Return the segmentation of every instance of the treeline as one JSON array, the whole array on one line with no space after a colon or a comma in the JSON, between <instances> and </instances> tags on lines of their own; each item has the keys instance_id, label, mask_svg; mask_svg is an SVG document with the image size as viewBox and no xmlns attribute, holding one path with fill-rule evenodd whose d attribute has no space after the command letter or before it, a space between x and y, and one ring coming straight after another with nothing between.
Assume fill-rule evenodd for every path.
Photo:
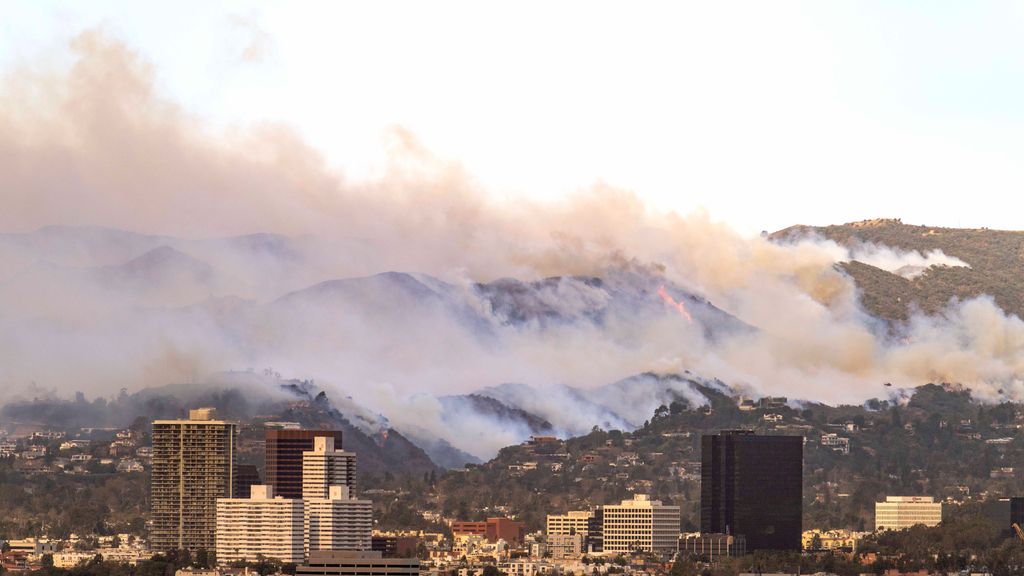
<instances>
[{"instance_id":1,"label":"treeline","mask_svg":"<svg viewBox=\"0 0 1024 576\"><path fill-rule=\"evenodd\" d=\"M216 562L213 554L200 549L194 556L185 550L178 550L155 555L150 559L140 561L134 565L121 562L106 561L99 553L92 559L67 569L54 567L51 554L44 556L43 567L39 569L22 573L26 576L174 576L178 570L189 567L204 569L215 567ZM262 576L274 574L295 574L296 564L283 563L275 559L259 558L256 562L238 562L231 565L232 568L246 568Z\"/></svg>"}]
</instances>

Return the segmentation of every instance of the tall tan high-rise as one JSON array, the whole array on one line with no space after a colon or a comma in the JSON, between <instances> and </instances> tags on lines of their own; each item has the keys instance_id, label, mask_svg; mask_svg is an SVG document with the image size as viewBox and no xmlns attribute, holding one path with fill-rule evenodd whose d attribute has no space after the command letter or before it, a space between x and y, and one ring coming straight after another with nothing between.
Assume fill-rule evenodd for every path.
<instances>
[{"instance_id":1,"label":"tall tan high-rise","mask_svg":"<svg viewBox=\"0 0 1024 576\"><path fill-rule=\"evenodd\" d=\"M335 438L329 437L314 437L312 450L302 452L302 499L327 498L331 486L346 486L350 495L354 495L356 479L356 454L336 449Z\"/></svg>"},{"instance_id":2,"label":"tall tan high-rise","mask_svg":"<svg viewBox=\"0 0 1024 576\"><path fill-rule=\"evenodd\" d=\"M151 509L152 527L150 539L152 548L156 551L178 549L215 551L216 507L218 498L231 498L233 494L238 427L236 423L215 419L215 411L210 408L189 411L189 420L158 420L153 422L153 459L151 479Z\"/></svg>"}]
</instances>

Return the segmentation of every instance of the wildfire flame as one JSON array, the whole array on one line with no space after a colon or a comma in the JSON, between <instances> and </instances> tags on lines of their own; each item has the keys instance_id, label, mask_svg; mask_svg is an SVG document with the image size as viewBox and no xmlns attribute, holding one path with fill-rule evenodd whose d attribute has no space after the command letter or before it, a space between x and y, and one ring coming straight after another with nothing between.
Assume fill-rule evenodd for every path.
<instances>
[{"instance_id":1,"label":"wildfire flame","mask_svg":"<svg viewBox=\"0 0 1024 576\"><path fill-rule=\"evenodd\" d=\"M657 294L661 297L664 302L678 311L680 315L684 317L688 322L692 323L693 321L692 317L686 308L684 303L681 301L676 301L672 296L668 294L663 284L659 288Z\"/></svg>"}]
</instances>

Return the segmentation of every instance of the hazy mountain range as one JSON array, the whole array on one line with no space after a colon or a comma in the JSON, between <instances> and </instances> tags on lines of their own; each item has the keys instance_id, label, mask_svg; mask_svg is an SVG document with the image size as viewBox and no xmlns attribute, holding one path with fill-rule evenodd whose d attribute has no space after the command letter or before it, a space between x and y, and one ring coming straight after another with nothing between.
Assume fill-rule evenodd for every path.
<instances>
[{"instance_id":1,"label":"hazy mountain range","mask_svg":"<svg viewBox=\"0 0 1024 576\"><path fill-rule=\"evenodd\" d=\"M281 399L281 383L292 377L314 379L346 421L370 438L392 430L428 453L434 462L448 467L486 457L533 434L577 435L596 427L632 430L644 423L658 406L680 398L695 407L706 402L693 382L738 394L783 393L814 400L843 397L840 383L856 375L861 399L888 393L880 377L851 366L834 375L836 386L807 389L808 368L787 368L762 379L755 362L767 327L735 302L725 302L731 313L702 296L699 286L674 283L658 268L622 259L598 275L474 281L453 273L445 279L412 271L391 271L360 277L335 277L333 264L360 250L360 243L268 234L197 240L96 228L49 227L25 234L0 234L0 349L4 355L0 376L16 400L66 395L66 390L82 390L89 396L180 382L249 390L255 398ZM895 324L906 323L919 309L930 315L942 313L950 298L992 294L1004 309L1017 314L1021 289L1002 271L1022 257L1017 233L929 229L881 221L821 229L792 228L772 236L780 246L829 238L864 260L837 258L840 272L855 280L864 307L852 321L878 334L881 350L903 353L902 343L889 344ZM790 353L763 346L776 363Z\"/></svg>"}]
</instances>

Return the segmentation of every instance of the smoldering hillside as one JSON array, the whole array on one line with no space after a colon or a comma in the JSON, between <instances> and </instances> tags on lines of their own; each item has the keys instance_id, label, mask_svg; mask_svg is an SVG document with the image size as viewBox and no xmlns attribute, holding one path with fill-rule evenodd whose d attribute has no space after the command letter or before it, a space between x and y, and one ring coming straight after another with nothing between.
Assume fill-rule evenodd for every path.
<instances>
[{"instance_id":1,"label":"smoldering hillside","mask_svg":"<svg viewBox=\"0 0 1024 576\"><path fill-rule=\"evenodd\" d=\"M949 304L937 314L914 314L898 326L886 325L863 310L855 284L835 264L855 259L901 274L966 263L939 252L904 252L884 246L858 246L855 251L816 237L800 237L783 243L743 236L704 214L683 215L653 211L631 192L598 185L552 203L498 201L456 162L435 157L400 127L389 135L390 164L377 180L356 182L337 173L285 126L264 125L217 132L158 92L155 71L140 55L99 31L74 38L72 66L43 72L31 63L3 78L0 106L0 180L3 184L0 247L0 382L13 398L111 394L170 383L203 382L220 371L271 368L287 376L310 378L355 409L424 442L439 438L482 458L523 437L531 426L458 399L475 392L529 413L563 434L597 425L633 427L670 395L702 402L686 380L638 374L674 375L725 383L737 391L853 403L883 393L882 382L909 387L929 382L960 382L982 399L1024 398L1024 324L983 297Z\"/></svg>"}]
</instances>

